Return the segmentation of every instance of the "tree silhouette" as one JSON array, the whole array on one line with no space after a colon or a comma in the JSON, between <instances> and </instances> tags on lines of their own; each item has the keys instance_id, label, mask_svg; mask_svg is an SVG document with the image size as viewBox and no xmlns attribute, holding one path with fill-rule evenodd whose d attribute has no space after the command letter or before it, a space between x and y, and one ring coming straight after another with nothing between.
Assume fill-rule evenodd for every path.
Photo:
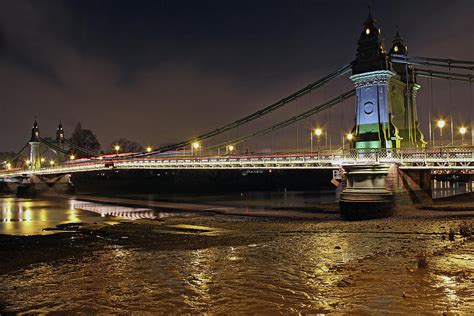
<instances>
[{"instance_id":1,"label":"tree silhouette","mask_svg":"<svg viewBox=\"0 0 474 316\"><path fill-rule=\"evenodd\" d=\"M74 130L70 140L72 144L78 147L94 152L99 153L101 146L96 136L92 131L87 129L83 129L81 124L82 123L78 122ZM74 149L72 150L78 158L82 157L86 157L91 156L87 154Z\"/></svg>"},{"instance_id":2,"label":"tree silhouette","mask_svg":"<svg viewBox=\"0 0 474 316\"><path fill-rule=\"evenodd\" d=\"M138 142L124 138L119 138L114 141L111 144L109 148L109 152L114 152L115 154L115 149L113 148L117 145L120 146L120 152L142 152L144 149L143 145Z\"/></svg>"}]
</instances>

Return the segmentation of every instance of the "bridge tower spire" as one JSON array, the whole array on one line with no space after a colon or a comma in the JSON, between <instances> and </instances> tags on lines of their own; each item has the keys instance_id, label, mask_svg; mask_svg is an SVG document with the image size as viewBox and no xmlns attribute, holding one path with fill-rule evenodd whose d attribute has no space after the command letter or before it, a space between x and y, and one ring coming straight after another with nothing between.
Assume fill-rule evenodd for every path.
<instances>
[{"instance_id":1,"label":"bridge tower spire","mask_svg":"<svg viewBox=\"0 0 474 316\"><path fill-rule=\"evenodd\" d=\"M398 148L400 145L400 140L397 129L393 123L392 116L391 100L392 98L390 89L393 84L392 79L397 75L393 71L389 58L384 47L384 43L380 30L375 26L376 21L369 12L358 41L357 57L352 67L353 74L350 78L354 83L356 87L356 113L355 140L352 147L359 148Z\"/></svg>"},{"instance_id":2,"label":"bridge tower spire","mask_svg":"<svg viewBox=\"0 0 474 316\"><path fill-rule=\"evenodd\" d=\"M29 158L30 164L30 168L35 169L39 168L41 167L40 146L40 137L38 124L36 120L37 119L35 119L32 130L31 131L31 137L29 141L30 149L30 154Z\"/></svg>"},{"instance_id":3,"label":"bridge tower spire","mask_svg":"<svg viewBox=\"0 0 474 316\"><path fill-rule=\"evenodd\" d=\"M59 144L63 144L64 142L64 132L62 124L62 123L60 120L56 133L56 142Z\"/></svg>"}]
</instances>

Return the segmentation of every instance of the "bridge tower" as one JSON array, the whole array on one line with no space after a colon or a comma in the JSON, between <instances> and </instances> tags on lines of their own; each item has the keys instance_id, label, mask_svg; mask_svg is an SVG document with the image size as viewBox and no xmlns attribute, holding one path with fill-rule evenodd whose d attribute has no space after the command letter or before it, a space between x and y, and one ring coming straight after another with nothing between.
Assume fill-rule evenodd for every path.
<instances>
[{"instance_id":1,"label":"bridge tower","mask_svg":"<svg viewBox=\"0 0 474 316\"><path fill-rule=\"evenodd\" d=\"M39 132L39 128L36 120L35 119L31 133L31 137L29 142L30 148L30 154L29 158L30 162L30 168L35 169L40 168L41 166L40 139Z\"/></svg>"},{"instance_id":2,"label":"bridge tower","mask_svg":"<svg viewBox=\"0 0 474 316\"><path fill-rule=\"evenodd\" d=\"M398 130L393 121L392 99L398 94L402 93L402 90L396 88L397 84L396 79L397 75L392 69L390 60L385 50L383 40L379 29L375 25L376 21L370 13L363 25L363 29L358 41L357 57L352 67L353 74L350 78L354 83L356 87L356 125L354 129L355 139L353 143L354 148L358 149L373 148L400 148L400 139Z\"/></svg>"},{"instance_id":3,"label":"bridge tower","mask_svg":"<svg viewBox=\"0 0 474 316\"><path fill-rule=\"evenodd\" d=\"M417 91L422 87L416 82L415 71L413 65L402 64L393 62L392 67L394 71L399 77L393 80L392 101L393 119L394 125L398 127L401 140L401 148L424 148L426 144L424 137L419 127L416 103L416 99ZM390 54L394 54L407 56L408 50L405 43L397 30L390 50Z\"/></svg>"},{"instance_id":4,"label":"bridge tower","mask_svg":"<svg viewBox=\"0 0 474 316\"><path fill-rule=\"evenodd\" d=\"M376 21L370 13L363 25L363 29L358 41L357 57L352 66L352 73L351 79L354 83L356 88L356 124L353 131L355 139L352 143L352 147L356 149L390 149L424 147L425 143L423 136L419 129L416 108L416 93L420 86L416 83L414 69L407 65L391 63L390 55L386 52L380 30L375 25ZM346 177L346 187L341 194L340 201L341 214L344 218L353 219L384 216L389 214L393 211L394 191L386 180L389 171L393 166L376 163L372 165L351 165L343 166ZM397 30L390 52L395 54L407 55L407 48ZM366 155L366 152L358 152L357 155Z\"/></svg>"},{"instance_id":5,"label":"bridge tower","mask_svg":"<svg viewBox=\"0 0 474 316\"><path fill-rule=\"evenodd\" d=\"M57 129L56 134L56 142L61 145L64 143L64 132L63 127L61 122L60 122Z\"/></svg>"}]
</instances>

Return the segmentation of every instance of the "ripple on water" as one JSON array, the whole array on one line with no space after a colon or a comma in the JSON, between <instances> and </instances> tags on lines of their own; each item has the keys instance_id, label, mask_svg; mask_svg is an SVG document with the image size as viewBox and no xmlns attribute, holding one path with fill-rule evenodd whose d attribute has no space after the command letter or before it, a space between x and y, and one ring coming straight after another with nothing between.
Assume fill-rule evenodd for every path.
<instances>
[{"instance_id":1,"label":"ripple on water","mask_svg":"<svg viewBox=\"0 0 474 316\"><path fill-rule=\"evenodd\" d=\"M280 235L261 243L256 233L254 242L247 245L214 247L192 250L151 251L111 246L79 260L37 265L16 273L0 276L0 296L10 310L32 312L70 311L88 313L100 312L119 313L126 311L172 312L249 313L253 312L270 313L363 312L371 311L384 314L395 311L418 313L426 311L444 311L449 305L453 310L466 311L471 305L464 299L473 295L472 286L457 287L456 282L462 277L472 279L472 273L462 276L456 274L458 270L468 270L473 258L471 249L463 250L461 255L446 255L450 260L448 265L444 256L430 258L430 268L426 272L416 269L415 255L421 249L438 249L440 245L439 236L426 235L414 237L407 234L392 234L389 239L387 233L318 233L314 230ZM459 267L446 270L446 265Z\"/></svg>"}]
</instances>

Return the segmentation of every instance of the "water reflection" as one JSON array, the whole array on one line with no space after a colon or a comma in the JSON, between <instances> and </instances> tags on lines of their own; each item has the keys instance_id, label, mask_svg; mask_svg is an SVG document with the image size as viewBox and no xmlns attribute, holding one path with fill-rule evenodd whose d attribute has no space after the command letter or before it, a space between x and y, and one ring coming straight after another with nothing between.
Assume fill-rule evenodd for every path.
<instances>
[{"instance_id":1,"label":"water reflection","mask_svg":"<svg viewBox=\"0 0 474 316\"><path fill-rule=\"evenodd\" d=\"M469 181L465 182L459 181L452 181L433 179L432 182L432 196L434 199L447 197L455 195L459 195L468 193L473 192L474 181Z\"/></svg>"},{"instance_id":2,"label":"water reflection","mask_svg":"<svg viewBox=\"0 0 474 316\"><path fill-rule=\"evenodd\" d=\"M161 216L155 214L153 210L145 208L137 208L120 206L110 205L106 205L95 203L79 201L71 200L71 209L73 210L77 209L84 210L96 213L103 217L109 216L118 217L122 219L130 220L147 219L155 219Z\"/></svg>"},{"instance_id":3,"label":"water reflection","mask_svg":"<svg viewBox=\"0 0 474 316\"><path fill-rule=\"evenodd\" d=\"M76 261L69 260L30 267L24 271L0 276L0 296L9 310L37 313L55 312L93 314L149 313L270 314L312 314L333 312L337 314L367 314L374 311L378 314L405 314L442 313L449 304L456 313L468 313L474 306L467 300L474 295L471 279L473 256L472 247L462 251L460 244L452 250L461 251L462 257L447 253L429 258L429 269L422 271L416 268L416 254L422 249L432 254L451 243L436 235L441 221L385 222L347 223L277 222L242 220L236 225L234 219L224 224L222 218L211 217L197 226L187 222L174 226L181 229L220 227L221 234L200 236L206 241L218 239L223 242L217 246L202 246L183 249L182 245L192 240L182 235L165 236L164 240L176 244L178 249L158 249L126 248L116 245L109 246L89 254ZM228 238L238 240L244 235L253 237L248 244L227 244ZM390 225L390 231L372 228L379 225ZM162 236L153 236L152 243L160 244ZM423 233L412 233L414 223ZM464 282L465 289L459 286L460 279ZM82 213L75 208L79 219ZM35 205L30 205L33 215ZM262 240L263 235L272 237ZM461 272L467 275L463 280Z\"/></svg>"},{"instance_id":4,"label":"water reflection","mask_svg":"<svg viewBox=\"0 0 474 316\"><path fill-rule=\"evenodd\" d=\"M45 231L42 229L54 227L60 224L69 223L85 223L104 222L109 219L103 218L96 214L78 209L72 206L67 200L55 199L32 199L9 197L0 197L0 207L1 211L0 222L0 234L21 235L52 234L52 231Z\"/></svg>"},{"instance_id":5,"label":"water reflection","mask_svg":"<svg viewBox=\"0 0 474 316\"><path fill-rule=\"evenodd\" d=\"M162 218L170 216L170 213L156 212L150 209L128 207L109 205L79 201L73 199L69 200L45 198L31 199L8 197L0 197L0 207L1 211L0 222L0 234L21 235L50 234L55 231L45 231L42 229L55 227L60 224L71 223L113 223L113 219L133 220Z\"/></svg>"},{"instance_id":6,"label":"water reflection","mask_svg":"<svg viewBox=\"0 0 474 316\"><path fill-rule=\"evenodd\" d=\"M289 191L284 190L280 191L262 191L242 192L211 194L182 194L178 193L174 194L123 194L116 197L123 198L123 197L146 201L174 202L178 203L201 204L205 204L217 206L221 209L225 207L232 208L237 208L243 210L261 211L272 210L314 210L313 205L337 203L339 190L299 191Z\"/></svg>"}]
</instances>

